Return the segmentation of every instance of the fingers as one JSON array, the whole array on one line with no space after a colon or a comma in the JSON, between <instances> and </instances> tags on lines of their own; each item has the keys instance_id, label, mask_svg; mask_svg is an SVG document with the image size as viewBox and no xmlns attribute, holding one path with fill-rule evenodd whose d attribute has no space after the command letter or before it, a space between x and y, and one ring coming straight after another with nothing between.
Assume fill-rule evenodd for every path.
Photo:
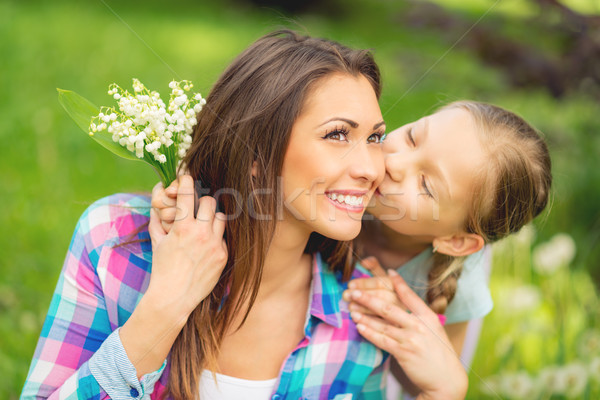
<instances>
[{"instance_id":1,"label":"fingers","mask_svg":"<svg viewBox=\"0 0 600 400\"><path fill-rule=\"evenodd\" d=\"M155 246L157 241L166 235L165 231L161 225L160 219L155 209L151 208L150 211L150 220L149 224L148 229L151 239L153 246Z\"/></svg>"},{"instance_id":2,"label":"fingers","mask_svg":"<svg viewBox=\"0 0 600 400\"><path fill-rule=\"evenodd\" d=\"M434 315L435 314L430 308L408 285L401 276L397 274L395 270L389 270L388 273L395 291L400 301L413 313L424 316L430 314Z\"/></svg>"},{"instance_id":3,"label":"fingers","mask_svg":"<svg viewBox=\"0 0 600 400\"><path fill-rule=\"evenodd\" d=\"M369 295L377 297L387 303L394 304L404 309L406 309L399 299L395 292L391 291L387 289L372 289L367 291L363 290L369 293ZM352 297L353 289L343 291L342 297L345 301L349 302L351 307L354 303Z\"/></svg>"},{"instance_id":4,"label":"fingers","mask_svg":"<svg viewBox=\"0 0 600 400\"><path fill-rule=\"evenodd\" d=\"M414 323L411 317L407 312L397 305L376 296L371 295L370 293L357 290L352 290L351 295L352 301L370 310L377 315L389 322L400 327L406 327L410 326Z\"/></svg>"},{"instance_id":5,"label":"fingers","mask_svg":"<svg viewBox=\"0 0 600 400\"><path fill-rule=\"evenodd\" d=\"M378 276L381 277L386 277L386 273L384 268L382 267L377 258L373 256L370 256L360 261L362 262L360 263L376 277Z\"/></svg>"},{"instance_id":6,"label":"fingers","mask_svg":"<svg viewBox=\"0 0 600 400\"><path fill-rule=\"evenodd\" d=\"M215 217L216 209L217 204L215 199L210 196L204 196L199 199L199 203L198 210L196 218L199 221L204 221L210 223L211 228L213 226Z\"/></svg>"},{"instance_id":7,"label":"fingers","mask_svg":"<svg viewBox=\"0 0 600 400\"><path fill-rule=\"evenodd\" d=\"M165 189L165 193L170 199L174 199L176 200L178 189L178 182L179 181L175 180Z\"/></svg>"},{"instance_id":8,"label":"fingers","mask_svg":"<svg viewBox=\"0 0 600 400\"><path fill-rule=\"evenodd\" d=\"M213 232L217 235L221 237L223 236L225 230L226 224L226 218L225 214L221 212L217 212L215 215L213 223Z\"/></svg>"},{"instance_id":9,"label":"fingers","mask_svg":"<svg viewBox=\"0 0 600 400\"><path fill-rule=\"evenodd\" d=\"M161 222L163 222L170 225L171 224L175 221L177 208L176 209L176 205L173 206L168 208L158 209L155 208L161 220Z\"/></svg>"},{"instance_id":10,"label":"fingers","mask_svg":"<svg viewBox=\"0 0 600 400\"><path fill-rule=\"evenodd\" d=\"M354 312L351 315L353 320L357 325L357 329L362 336L376 346L390 353L394 354L398 348L404 337L404 333L402 329L392 325L378 318Z\"/></svg>"},{"instance_id":11,"label":"fingers","mask_svg":"<svg viewBox=\"0 0 600 400\"><path fill-rule=\"evenodd\" d=\"M165 234L168 234L172 228L173 226L173 222L168 222L164 220L161 217L161 226Z\"/></svg>"},{"instance_id":12,"label":"fingers","mask_svg":"<svg viewBox=\"0 0 600 400\"><path fill-rule=\"evenodd\" d=\"M195 196L194 187L194 183L192 177L188 175L184 175L179 178L179 184L177 194L177 207L175 219L175 224L185 221L191 220L195 217L193 213L194 207L194 200Z\"/></svg>"},{"instance_id":13,"label":"fingers","mask_svg":"<svg viewBox=\"0 0 600 400\"><path fill-rule=\"evenodd\" d=\"M161 182L159 182L153 187L152 191L152 195L151 206L160 210L165 208L172 207L176 207L176 202L177 190L178 186L176 183L172 183L167 189L164 189Z\"/></svg>"},{"instance_id":14,"label":"fingers","mask_svg":"<svg viewBox=\"0 0 600 400\"><path fill-rule=\"evenodd\" d=\"M393 292L394 290L393 286L389 277L383 276L384 277L362 278L354 279L349 282L348 287L349 289L368 290L384 289Z\"/></svg>"}]
</instances>

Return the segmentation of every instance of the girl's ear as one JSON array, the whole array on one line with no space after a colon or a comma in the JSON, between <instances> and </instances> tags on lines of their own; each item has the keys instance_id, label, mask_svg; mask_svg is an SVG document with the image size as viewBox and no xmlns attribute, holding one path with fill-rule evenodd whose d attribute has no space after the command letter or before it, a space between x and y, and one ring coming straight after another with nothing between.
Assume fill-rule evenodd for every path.
<instances>
[{"instance_id":1,"label":"girl's ear","mask_svg":"<svg viewBox=\"0 0 600 400\"><path fill-rule=\"evenodd\" d=\"M456 257L469 255L478 251L483 247L485 243L481 235L462 232L450 236L438 237L433 240L433 246L437 252Z\"/></svg>"},{"instance_id":2,"label":"girl's ear","mask_svg":"<svg viewBox=\"0 0 600 400\"><path fill-rule=\"evenodd\" d=\"M258 175L258 165L257 161L253 161L252 167L251 170L251 176L253 177L257 177Z\"/></svg>"}]
</instances>

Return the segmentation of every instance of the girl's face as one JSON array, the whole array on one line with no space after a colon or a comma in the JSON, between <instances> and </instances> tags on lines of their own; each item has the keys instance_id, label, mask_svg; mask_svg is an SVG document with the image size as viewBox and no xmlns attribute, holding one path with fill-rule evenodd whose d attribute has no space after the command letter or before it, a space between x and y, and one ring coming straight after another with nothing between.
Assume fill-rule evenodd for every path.
<instances>
[{"instance_id":1,"label":"girl's face","mask_svg":"<svg viewBox=\"0 0 600 400\"><path fill-rule=\"evenodd\" d=\"M301 112L292 128L289 144L285 156L282 172L285 217L309 233L315 231L327 237L338 240L350 240L357 236L360 230L362 215L376 188L383 178L385 172L381 140L386 130L374 90L366 77L338 73L323 78L309 91Z\"/></svg>"},{"instance_id":2,"label":"girl's face","mask_svg":"<svg viewBox=\"0 0 600 400\"><path fill-rule=\"evenodd\" d=\"M478 174L485 165L485 154L479 139L477 126L471 115L463 109L457 108L441 111L399 128L388 135L383 145L385 157L386 175L375 196L375 205L368 211L398 233L428 239L463 232Z\"/></svg>"}]
</instances>

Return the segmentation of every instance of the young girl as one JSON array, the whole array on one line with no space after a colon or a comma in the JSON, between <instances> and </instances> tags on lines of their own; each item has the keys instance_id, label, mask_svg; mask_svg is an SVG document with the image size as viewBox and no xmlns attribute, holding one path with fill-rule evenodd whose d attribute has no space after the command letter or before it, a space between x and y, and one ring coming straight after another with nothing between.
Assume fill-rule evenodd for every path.
<instances>
[{"instance_id":1,"label":"young girl","mask_svg":"<svg viewBox=\"0 0 600 400\"><path fill-rule=\"evenodd\" d=\"M492 105L467 101L451 103L432 115L393 131L384 140L386 175L376 193L374 204L367 209L369 213L379 219L365 218L357 246L361 257L376 256L363 260L363 265L375 273L377 278L352 280L345 295L362 335L381 348L390 352L403 369L392 368L409 393L461 399L467 388L466 374L454 352L460 353L468 320L485 316L492 306L482 266L481 247L517 231L546 207L551 183L549 154L545 143L531 126L513 113ZM175 184L163 191L158 184L151 203L159 210L164 228L168 230L173 220ZM379 266L379 261L385 268L403 275L411 289L399 278L387 279ZM445 333L436 314L445 314L448 322ZM412 312L412 318L403 310L407 306ZM429 308L413 291L426 300Z\"/></svg>"},{"instance_id":2,"label":"young girl","mask_svg":"<svg viewBox=\"0 0 600 400\"><path fill-rule=\"evenodd\" d=\"M107 197L91 205L78 222L23 391L22 398L77 398L81 399L128 398L218 399L381 398L386 355L359 335L341 296L348 279L367 276L353 269L351 240L359 234L363 210L385 174L380 140L386 131L378 104L380 85L378 68L368 51L351 50L337 43L284 32L267 35L253 44L231 64L216 83L198 117L191 147L184 161L191 176L181 177L177 194L177 210L171 231L165 235L148 196L120 194ZM201 197L194 212L194 180L201 183Z\"/></svg>"},{"instance_id":3,"label":"young girl","mask_svg":"<svg viewBox=\"0 0 600 400\"><path fill-rule=\"evenodd\" d=\"M463 381L444 371L437 373L432 366L441 365L462 369L456 358L449 351L451 342L459 355L464 339L467 320L481 317L490 310L491 304L480 263L482 247L515 232L542 212L547 205L551 182L551 165L547 146L535 129L515 114L492 105L468 101L451 103L434 114L395 130L384 141L386 177L377 190L375 206L367 210L379 220L365 222L359 240L362 256L375 255L384 268L398 272L429 305L434 313L424 307L412 293L405 290L397 293L402 301L417 318L409 318L387 290L392 284L381 279L382 273L372 259L363 263L379 275L378 279L352 281L345 297L353 300L350 308L362 334L372 342L393 355L417 388L400 373L396 374L412 394L440 389L465 388ZM449 338L447 342L435 313L447 313ZM394 278L398 290L401 279ZM407 262L411 258L422 263Z\"/></svg>"}]
</instances>

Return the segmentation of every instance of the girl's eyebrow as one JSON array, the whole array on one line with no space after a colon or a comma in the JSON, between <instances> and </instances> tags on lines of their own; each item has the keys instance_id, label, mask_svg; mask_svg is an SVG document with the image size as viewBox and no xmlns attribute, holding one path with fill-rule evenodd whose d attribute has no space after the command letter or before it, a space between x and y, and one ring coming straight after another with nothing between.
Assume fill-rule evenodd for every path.
<instances>
[{"instance_id":1,"label":"girl's eyebrow","mask_svg":"<svg viewBox=\"0 0 600 400\"><path fill-rule=\"evenodd\" d=\"M433 162L428 165L430 165L430 169L433 174L436 181L439 182L439 186L444 190L448 198L448 199L452 199L449 185L446 177L443 172L435 162ZM428 139L429 133L429 122L427 118L424 118L421 123L422 127L421 132L422 130L420 141L422 143Z\"/></svg>"}]
</instances>

